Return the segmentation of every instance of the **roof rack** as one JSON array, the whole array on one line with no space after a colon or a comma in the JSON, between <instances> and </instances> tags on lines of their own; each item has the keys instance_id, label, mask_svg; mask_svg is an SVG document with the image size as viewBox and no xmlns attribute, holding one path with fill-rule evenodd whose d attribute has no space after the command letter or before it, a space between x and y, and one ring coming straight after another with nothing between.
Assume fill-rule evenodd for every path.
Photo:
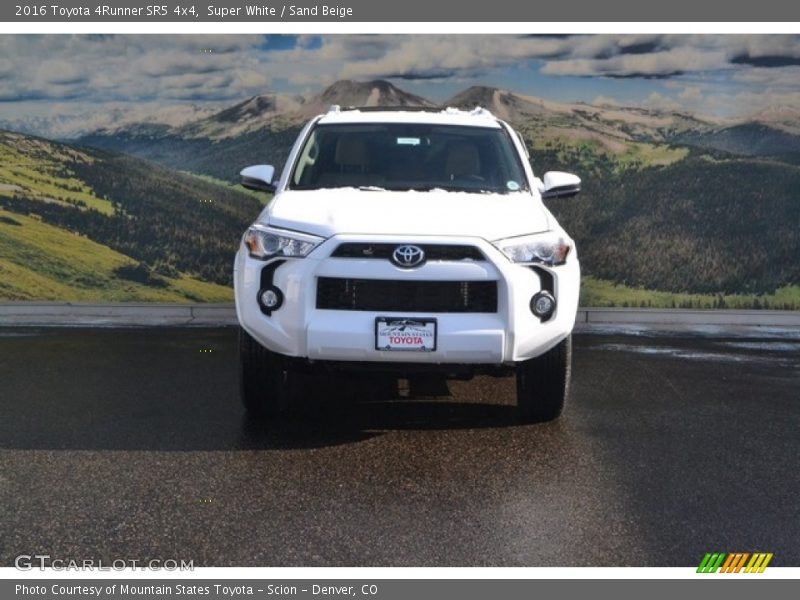
<instances>
[{"instance_id":1,"label":"roof rack","mask_svg":"<svg viewBox=\"0 0 800 600\"><path fill-rule=\"evenodd\" d=\"M474 116L484 116L493 117L492 113L483 107L477 106L472 109L460 109L455 107L443 105L435 106L348 106L344 107L337 105L331 105L327 113L338 113L348 111L371 112L390 112L394 111L417 112L445 113L450 114L468 114Z\"/></svg>"},{"instance_id":2,"label":"roof rack","mask_svg":"<svg viewBox=\"0 0 800 600\"><path fill-rule=\"evenodd\" d=\"M380 112L385 111L396 111L419 112L442 112L447 107L441 106L435 106L431 107L425 106L348 106L346 107L339 107L340 111Z\"/></svg>"}]
</instances>

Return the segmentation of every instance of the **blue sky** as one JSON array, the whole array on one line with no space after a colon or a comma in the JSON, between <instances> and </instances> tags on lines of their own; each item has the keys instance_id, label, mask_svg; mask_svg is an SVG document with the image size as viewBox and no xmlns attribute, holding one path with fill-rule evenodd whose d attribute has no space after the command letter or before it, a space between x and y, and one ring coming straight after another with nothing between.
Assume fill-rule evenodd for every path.
<instances>
[{"instance_id":1,"label":"blue sky","mask_svg":"<svg viewBox=\"0 0 800 600\"><path fill-rule=\"evenodd\" d=\"M185 106L193 105L197 111L222 107L263 92L314 94L338 79L387 79L404 89L440 102L470 85L496 86L553 100L632 105L658 109L682 110L717 116L741 116L775 105L800 107L800 35L604 35L571 36L465 35L284 35L82 35L0 35L0 121L41 118L67 120L81 114L99 118L114 111L121 115L174 114L176 119L186 118Z\"/></svg>"}]
</instances>

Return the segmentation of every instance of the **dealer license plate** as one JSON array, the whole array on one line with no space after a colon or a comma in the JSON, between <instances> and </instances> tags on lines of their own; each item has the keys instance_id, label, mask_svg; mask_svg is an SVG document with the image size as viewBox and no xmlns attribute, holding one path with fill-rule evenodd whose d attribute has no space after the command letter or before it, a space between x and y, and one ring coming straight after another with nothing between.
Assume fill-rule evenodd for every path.
<instances>
[{"instance_id":1,"label":"dealer license plate","mask_svg":"<svg viewBox=\"0 0 800 600\"><path fill-rule=\"evenodd\" d=\"M431 318L379 317L375 320L376 350L389 351L410 351L431 352L436 350L437 326L436 320Z\"/></svg>"}]
</instances>

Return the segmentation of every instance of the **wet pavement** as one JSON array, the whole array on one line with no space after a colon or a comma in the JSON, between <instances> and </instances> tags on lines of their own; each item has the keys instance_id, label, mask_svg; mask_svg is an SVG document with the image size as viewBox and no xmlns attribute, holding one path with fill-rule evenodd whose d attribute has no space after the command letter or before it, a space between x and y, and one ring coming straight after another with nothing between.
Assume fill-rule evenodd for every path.
<instances>
[{"instance_id":1,"label":"wet pavement","mask_svg":"<svg viewBox=\"0 0 800 600\"><path fill-rule=\"evenodd\" d=\"M606 334L575 335L572 396L561 421L522 426L514 420L514 379L485 377L449 383L449 395L425 396L446 391L350 376L335 383L347 392L305 407L293 418L268 425L248 421L238 401L235 328L210 329L0 329L0 565L12 566L15 555L41 553L65 559L184 559L201 566L696 566L706 551L774 552L773 566L800 566L800 335L726 338Z\"/></svg>"}]
</instances>

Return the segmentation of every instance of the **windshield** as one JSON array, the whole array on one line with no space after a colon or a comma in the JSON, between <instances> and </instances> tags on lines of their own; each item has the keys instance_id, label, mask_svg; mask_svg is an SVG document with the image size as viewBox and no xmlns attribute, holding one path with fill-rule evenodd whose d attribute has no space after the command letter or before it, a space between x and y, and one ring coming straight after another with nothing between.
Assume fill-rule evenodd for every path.
<instances>
[{"instance_id":1,"label":"windshield","mask_svg":"<svg viewBox=\"0 0 800 600\"><path fill-rule=\"evenodd\" d=\"M524 173L516 151L506 130L502 128L408 124L388 124L341 124L319 125L312 130L300 152L290 179L289 187L298 190L344 187L354 187L362 189L411 190L429 191L436 188L452 191L506 193L527 189Z\"/></svg>"}]
</instances>

